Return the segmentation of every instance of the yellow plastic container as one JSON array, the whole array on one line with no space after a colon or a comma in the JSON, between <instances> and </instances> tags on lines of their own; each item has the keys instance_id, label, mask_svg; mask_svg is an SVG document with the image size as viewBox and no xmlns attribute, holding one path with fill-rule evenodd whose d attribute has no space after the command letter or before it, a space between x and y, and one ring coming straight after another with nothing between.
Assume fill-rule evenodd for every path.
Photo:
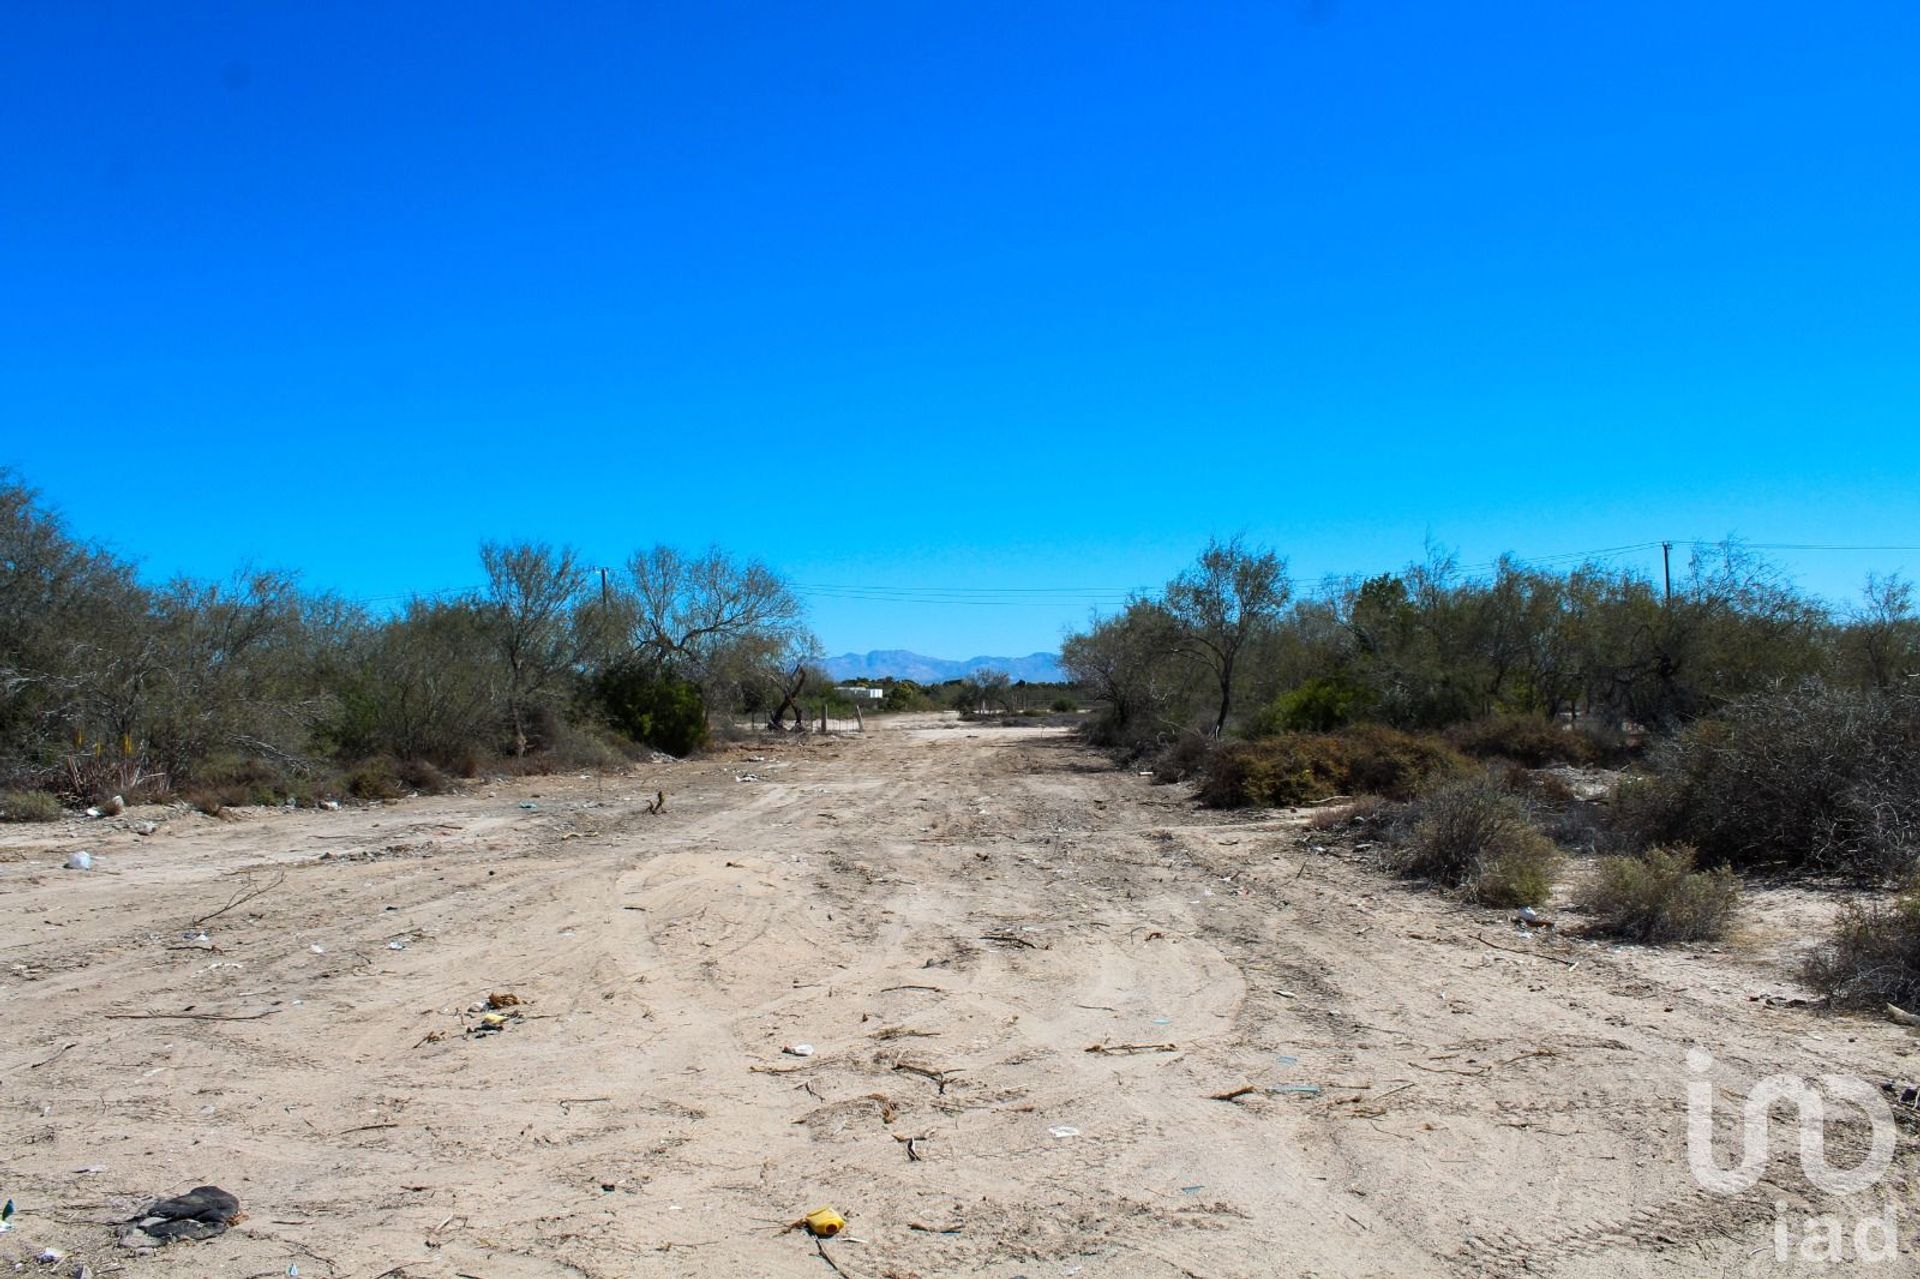
<instances>
[{"instance_id":1,"label":"yellow plastic container","mask_svg":"<svg viewBox=\"0 0 1920 1279\"><path fill-rule=\"evenodd\" d=\"M824 1207L807 1215L804 1219L805 1226L810 1235L822 1238L829 1238L838 1234L846 1225L845 1219L830 1207Z\"/></svg>"}]
</instances>

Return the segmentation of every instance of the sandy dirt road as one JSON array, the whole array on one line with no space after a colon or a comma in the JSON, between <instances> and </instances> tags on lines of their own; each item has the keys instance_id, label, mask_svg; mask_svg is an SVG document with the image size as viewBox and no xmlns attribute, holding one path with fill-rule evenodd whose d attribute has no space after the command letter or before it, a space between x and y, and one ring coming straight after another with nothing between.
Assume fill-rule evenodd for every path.
<instances>
[{"instance_id":1,"label":"sandy dirt road","mask_svg":"<svg viewBox=\"0 0 1920 1279\"><path fill-rule=\"evenodd\" d=\"M1767 1073L1913 1074L1907 1032L1754 999L1789 994L1791 936L1766 934L1718 953L1647 952L1520 936L1500 913L1466 908L1385 878L1296 813L1210 814L1047 729L976 728L928 718L876 722L864 736L747 746L610 779L525 779L371 808L210 818L172 810L149 838L101 823L10 830L0 844L0 1191L21 1205L0 1264L55 1246L97 1275L354 1277L831 1276L811 1240L780 1225L829 1203L852 1222L825 1254L849 1276L1677 1276L1835 1273L1798 1252L1805 1213L1899 1210L1907 1252L1874 1273L1911 1273L1919 1213L1910 1127L1884 1183L1843 1203L1816 1192L1783 1140L1761 1183L1738 1196L1706 1193L1687 1170L1688 1048L1711 1052L1725 1141L1741 1096ZM221 1239L133 1254L108 1224L203 1181L237 1193L248 1219ZM509 991L527 1002L502 1033L473 1037L476 1002ZM1847 1164L1867 1150L1866 1123L1829 1122L1829 1158ZM1775 1259L1776 1201L1793 1205L1793 1260ZM76 847L96 852L93 873L56 869ZM657 788L670 792L663 817L641 808Z\"/></svg>"}]
</instances>

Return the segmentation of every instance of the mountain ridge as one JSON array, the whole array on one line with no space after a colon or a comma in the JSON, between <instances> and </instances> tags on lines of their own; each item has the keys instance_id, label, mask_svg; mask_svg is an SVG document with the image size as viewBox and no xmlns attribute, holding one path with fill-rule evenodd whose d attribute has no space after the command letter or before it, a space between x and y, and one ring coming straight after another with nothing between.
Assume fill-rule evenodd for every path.
<instances>
[{"instance_id":1,"label":"mountain ridge","mask_svg":"<svg viewBox=\"0 0 1920 1279\"><path fill-rule=\"evenodd\" d=\"M1037 652L1021 657L983 655L960 660L931 657L907 650L891 649L858 653L850 652L826 659L825 668L835 680L892 678L909 679L922 683L936 683L962 678L978 669L1004 670L1014 681L1043 682L1062 682L1066 678L1057 653Z\"/></svg>"}]
</instances>

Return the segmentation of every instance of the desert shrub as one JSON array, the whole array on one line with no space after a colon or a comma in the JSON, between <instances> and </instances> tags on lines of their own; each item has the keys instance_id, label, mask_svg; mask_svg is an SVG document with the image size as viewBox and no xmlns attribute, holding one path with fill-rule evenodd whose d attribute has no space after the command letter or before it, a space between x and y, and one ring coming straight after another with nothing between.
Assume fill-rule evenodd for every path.
<instances>
[{"instance_id":1,"label":"desert shrub","mask_svg":"<svg viewBox=\"0 0 1920 1279\"><path fill-rule=\"evenodd\" d=\"M610 770L620 769L645 752L637 744L605 726L588 722L581 724L562 723L556 729L547 745L546 753L558 769L581 769Z\"/></svg>"},{"instance_id":2,"label":"desert shrub","mask_svg":"<svg viewBox=\"0 0 1920 1279\"><path fill-rule=\"evenodd\" d=\"M1215 739L1196 731L1190 730L1181 734L1154 754L1150 763L1155 783L1169 783L1186 780L1199 774L1205 769L1216 744Z\"/></svg>"},{"instance_id":3,"label":"desert shrub","mask_svg":"<svg viewBox=\"0 0 1920 1279\"><path fill-rule=\"evenodd\" d=\"M1843 1008L1876 1008L1889 1002L1911 1012L1920 1006L1920 892L1910 890L1890 903L1850 903L1844 907L1829 939L1809 956L1804 974L1810 985L1823 993L1833 1006Z\"/></svg>"},{"instance_id":4,"label":"desert shrub","mask_svg":"<svg viewBox=\"0 0 1920 1279\"><path fill-rule=\"evenodd\" d=\"M631 665L612 668L594 683L594 700L613 729L651 747L680 757L691 753L705 744L708 731L706 709L699 689L694 683Z\"/></svg>"},{"instance_id":5,"label":"desert shrub","mask_svg":"<svg viewBox=\"0 0 1920 1279\"><path fill-rule=\"evenodd\" d=\"M1328 732L1344 727L1360 717L1371 704L1370 690L1341 677L1316 676L1277 697L1250 717L1243 730L1245 736L1256 739L1286 732Z\"/></svg>"},{"instance_id":6,"label":"desert shrub","mask_svg":"<svg viewBox=\"0 0 1920 1279\"><path fill-rule=\"evenodd\" d=\"M433 763L423 759L401 760L394 768L394 775L408 790L424 794L440 794L451 788L450 779Z\"/></svg>"},{"instance_id":7,"label":"desert shrub","mask_svg":"<svg viewBox=\"0 0 1920 1279\"><path fill-rule=\"evenodd\" d=\"M1062 696L1054 699L1049 706L1053 713L1073 713L1078 711L1079 707L1077 702L1071 697Z\"/></svg>"},{"instance_id":8,"label":"desert shrub","mask_svg":"<svg viewBox=\"0 0 1920 1279\"><path fill-rule=\"evenodd\" d=\"M452 784L445 774L432 762L420 759L396 760L389 757L378 757L357 763L342 777L342 785L347 794L359 799L372 802L399 798L412 793L437 794L451 789Z\"/></svg>"},{"instance_id":9,"label":"desert shrub","mask_svg":"<svg viewBox=\"0 0 1920 1279\"><path fill-rule=\"evenodd\" d=\"M1346 758L1345 792L1378 795L1393 799L1410 798L1437 778L1467 772L1468 763L1442 740L1432 736L1404 732L1376 724L1362 724L1335 735Z\"/></svg>"},{"instance_id":10,"label":"desert shrub","mask_svg":"<svg viewBox=\"0 0 1920 1279\"><path fill-rule=\"evenodd\" d=\"M1483 759L1503 759L1534 768L1560 763L1582 765L1593 761L1597 753L1593 739L1586 733L1536 715L1508 714L1481 718L1452 726L1445 734L1449 742L1467 755Z\"/></svg>"},{"instance_id":11,"label":"desert shrub","mask_svg":"<svg viewBox=\"0 0 1920 1279\"><path fill-rule=\"evenodd\" d=\"M1411 813L1411 831L1387 856L1388 865L1398 873L1464 890L1470 898L1496 906L1534 905L1546 900L1561 856L1551 841L1534 826L1524 804L1489 778L1475 776L1445 781L1420 798Z\"/></svg>"},{"instance_id":12,"label":"desert shrub","mask_svg":"<svg viewBox=\"0 0 1920 1279\"><path fill-rule=\"evenodd\" d=\"M1330 804L1316 808L1306 823L1310 830L1323 831L1364 824L1381 819L1391 804L1377 796L1361 795L1348 802Z\"/></svg>"},{"instance_id":13,"label":"desert shrub","mask_svg":"<svg viewBox=\"0 0 1920 1279\"><path fill-rule=\"evenodd\" d=\"M1691 842L1704 862L1742 867L1766 866L1840 874L1864 881L1901 881L1911 873L1920 850L1920 697L1856 692L1812 684L1742 699L1714 718L1698 722L1656 749L1648 759L1648 778L1622 786L1615 802L1615 822L1628 844Z\"/></svg>"},{"instance_id":14,"label":"desert shrub","mask_svg":"<svg viewBox=\"0 0 1920 1279\"><path fill-rule=\"evenodd\" d=\"M1552 807L1575 802L1578 796L1564 778L1550 771L1527 767L1517 763L1511 763L1498 770L1498 778L1502 787L1539 805Z\"/></svg>"},{"instance_id":15,"label":"desert shrub","mask_svg":"<svg viewBox=\"0 0 1920 1279\"><path fill-rule=\"evenodd\" d=\"M197 789L186 792L181 798L191 808L207 816L218 818L225 816L226 806L217 792L204 789Z\"/></svg>"},{"instance_id":16,"label":"desert shrub","mask_svg":"<svg viewBox=\"0 0 1920 1279\"><path fill-rule=\"evenodd\" d=\"M299 780L288 771L260 758L224 755L207 761L194 770L186 787L190 803L197 799L210 799L218 807L277 804L305 789Z\"/></svg>"},{"instance_id":17,"label":"desert shrub","mask_svg":"<svg viewBox=\"0 0 1920 1279\"><path fill-rule=\"evenodd\" d=\"M1466 761L1438 738L1405 733L1377 725L1364 725L1335 734L1291 733L1252 742L1228 744L1217 748L1206 761L1198 794L1203 803L1215 807L1304 805L1342 794L1370 794L1404 800L1434 778L1465 771Z\"/></svg>"},{"instance_id":18,"label":"desert shrub","mask_svg":"<svg viewBox=\"0 0 1920 1279\"><path fill-rule=\"evenodd\" d=\"M1585 889L1583 904L1593 913L1597 931L1646 943L1713 940L1724 936L1739 903L1739 886L1730 869L1723 866L1705 872L1695 869L1696 853L1691 847L1654 847L1639 855L1603 858Z\"/></svg>"},{"instance_id":19,"label":"desert shrub","mask_svg":"<svg viewBox=\"0 0 1920 1279\"><path fill-rule=\"evenodd\" d=\"M395 762L389 759L377 758L360 762L346 772L342 782L346 792L355 798L371 802L400 798L407 791L397 775Z\"/></svg>"},{"instance_id":20,"label":"desert shrub","mask_svg":"<svg viewBox=\"0 0 1920 1279\"><path fill-rule=\"evenodd\" d=\"M57 820L62 816L63 809L57 798L46 791L34 790L0 791L0 821L17 822L45 822Z\"/></svg>"}]
</instances>

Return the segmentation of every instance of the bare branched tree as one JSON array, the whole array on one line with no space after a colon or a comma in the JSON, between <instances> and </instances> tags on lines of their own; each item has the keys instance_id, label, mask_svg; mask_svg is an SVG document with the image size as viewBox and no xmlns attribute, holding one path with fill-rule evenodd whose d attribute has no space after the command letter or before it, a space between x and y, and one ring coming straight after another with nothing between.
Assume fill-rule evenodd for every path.
<instances>
[{"instance_id":1,"label":"bare branched tree","mask_svg":"<svg viewBox=\"0 0 1920 1279\"><path fill-rule=\"evenodd\" d=\"M574 550L537 543L509 544L488 541L480 550L488 581L485 609L490 632L506 672L506 700L517 756L528 751L527 722L531 706L561 674L571 668L580 650L580 635L569 614L585 583L585 573Z\"/></svg>"},{"instance_id":2,"label":"bare branched tree","mask_svg":"<svg viewBox=\"0 0 1920 1279\"><path fill-rule=\"evenodd\" d=\"M664 545L633 556L628 565L631 588L629 630L631 654L699 684L712 703L726 687L741 683L763 669L800 629L804 607L785 580L758 560L737 561L716 548L694 558Z\"/></svg>"}]
</instances>

